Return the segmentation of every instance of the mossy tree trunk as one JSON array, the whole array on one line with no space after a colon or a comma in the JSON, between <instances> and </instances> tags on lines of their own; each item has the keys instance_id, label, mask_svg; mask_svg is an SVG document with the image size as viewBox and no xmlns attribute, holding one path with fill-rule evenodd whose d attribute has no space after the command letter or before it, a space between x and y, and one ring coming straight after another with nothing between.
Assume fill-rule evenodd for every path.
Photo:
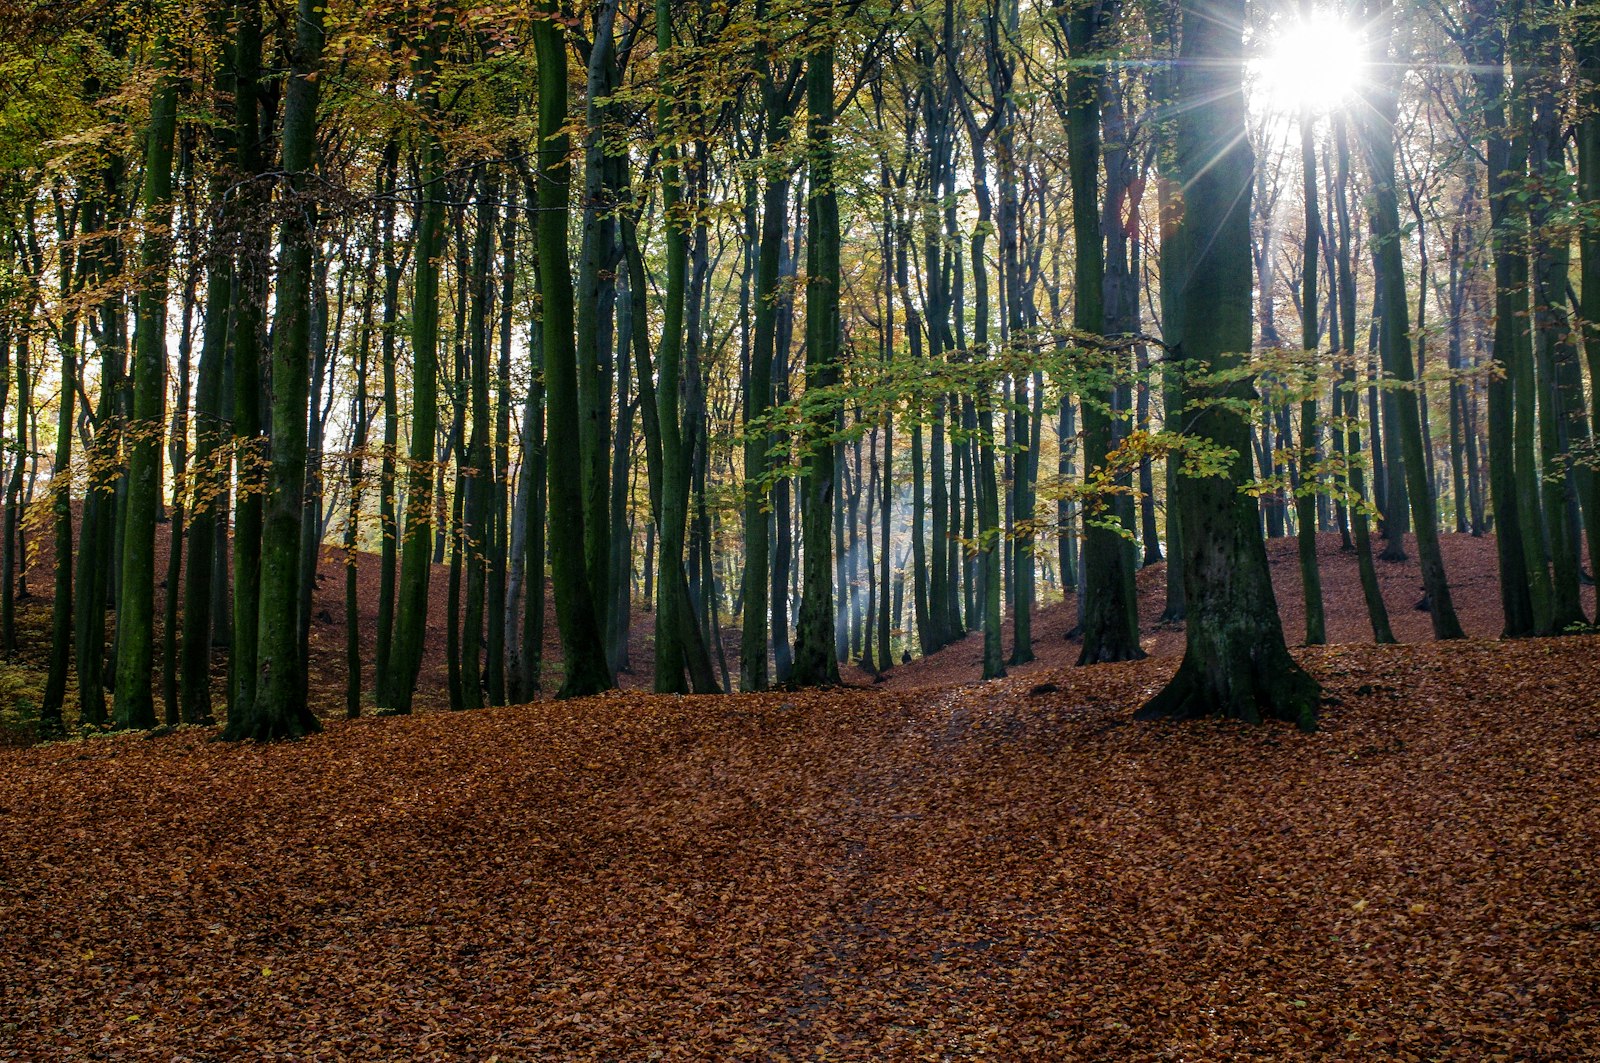
<instances>
[{"instance_id":1,"label":"mossy tree trunk","mask_svg":"<svg viewBox=\"0 0 1600 1063\"><path fill-rule=\"evenodd\" d=\"M1398 74L1392 79L1380 77L1368 96L1374 104L1369 110L1363 139L1372 201L1369 212L1376 277L1384 305L1380 328L1380 351L1386 375L1397 383L1392 409L1424 586L1428 595L1435 636L1442 640L1465 636L1455 612L1439 542L1435 503L1423 441L1420 410L1421 392L1416 388L1396 186L1395 121L1398 104ZM1392 26L1392 5L1386 1L1368 7L1376 26Z\"/></svg>"},{"instance_id":2,"label":"mossy tree trunk","mask_svg":"<svg viewBox=\"0 0 1600 1063\"><path fill-rule=\"evenodd\" d=\"M807 402L803 486L806 501L802 510L803 552L802 597L791 680L799 687L839 682L839 673L834 631L832 528L838 447L835 438L840 413L837 398L830 393L838 382L840 248L839 211L833 173L834 59L833 28L813 17L810 27L814 40L806 71L809 156L806 315L806 360Z\"/></svg>"},{"instance_id":3,"label":"mossy tree trunk","mask_svg":"<svg viewBox=\"0 0 1600 1063\"><path fill-rule=\"evenodd\" d=\"M317 107L324 10L318 0L299 0L285 98L282 140L283 197L289 205L281 229L273 327L270 464L262 535L256 693L246 712L230 713L225 737L263 741L300 737L321 727L306 703L300 633L300 545L305 494L311 337L313 256L316 227L312 172L315 164Z\"/></svg>"},{"instance_id":4,"label":"mossy tree trunk","mask_svg":"<svg viewBox=\"0 0 1600 1063\"><path fill-rule=\"evenodd\" d=\"M1183 5L1181 77L1176 125L1177 167L1187 184L1179 237L1186 263L1180 348L1174 352L1184 373L1185 415L1194 437L1227 455L1223 469L1183 469L1173 498L1184 533L1187 618L1185 656L1171 682L1139 711L1138 718L1223 716L1258 722L1267 717L1287 720L1306 730L1315 729L1319 686L1288 654L1277 610L1255 502L1243 489L1250 476L1250 423L1244 410L1254 388L1234 373L1248 358L1252 340L1252 265L1250 239L1250 202L1254 161L1245 130L1243 83L1243 0L1187 0Z\"/></svg>"},{"instance_id":5,"label":"mossy tree trunk","mask_svg":"<svg viewBox=\"0 0 1600 1063\"><path fill-rule=\"evenodd\" d=\"M169 44L164 38L157 41L157 74L145 144L145 168L142 198L144 230L140 255L141 285L137 298L132 418L126 429L127 480L126 521L122 542L122 579L118 605L118 629L114 711L117 725L126 728L147 728L156 725L152 687L154 618L154 541L160 489L161 441L164 432L167 292L172 242L170 234L174 143L177 120L177 83L170 69Z\"/></svg>"},{"instance_id":6,"label":"mossy tree trunk","mask_svg":"<svg viewBox=\"0 0 1600 1063\"><path fill-rule=\"evenodd\" d=\"M571 164L568 156L569 138L563 131L568 123L567 46L552 4L545 3L532 29L539 70L538 102L537 241L543 314L542 333L548 399L549 443L559 454L582 454L579 385L574 320L574 287L567 249ZM581 480L564 468L551 467L549 477L551 565L557 615L563 649L564 681L557 696L572 697L596 693L614 686L585 565L584 501Z\"/></svg>"}]
</instances>

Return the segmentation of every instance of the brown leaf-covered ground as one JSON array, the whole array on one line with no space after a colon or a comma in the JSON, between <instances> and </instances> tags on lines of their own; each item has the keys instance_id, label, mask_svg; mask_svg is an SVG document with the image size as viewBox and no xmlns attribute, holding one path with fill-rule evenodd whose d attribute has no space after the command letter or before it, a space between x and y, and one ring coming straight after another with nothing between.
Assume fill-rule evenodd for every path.
<instances>
[{"instance_id":1,"label":"brown leaf-covered ground","mask_svg":"<svg viewBox=\"0 0 1600 1063\"><path fill-rule=\"evenodd\" d=\"M297 745L231 747L192 730L159 740L117 736L0 754L0 1057L20 1059L1002 1059L1578 1059L1600 1052L1600 725L1594 636L1550 640L1300 651L1334 698L1315 736L1276 726L1132 724L1129 712L1170 673L1172 658L1087 669L1047 668L997 683L730 698L668 698L621 693L585 701L344 723Z\"/></svg>"}]
</instances>

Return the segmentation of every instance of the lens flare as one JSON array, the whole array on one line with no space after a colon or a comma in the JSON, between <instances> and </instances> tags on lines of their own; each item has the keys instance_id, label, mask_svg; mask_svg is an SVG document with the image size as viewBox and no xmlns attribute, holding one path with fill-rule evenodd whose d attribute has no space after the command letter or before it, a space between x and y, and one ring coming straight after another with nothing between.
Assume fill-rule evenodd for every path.
<instances>
[{"instance_id":1,"label":"lens flare","mask_svg":"<svg viewBox=\"0 0 1600 1063\"><path fill-rule=\"evenodd\" d=\"M1347 104L1355 97L1367 74L1366 48L1356 27L1334 17L1318 17L1285 25L1269 39L1264 55L1253 64L1253 93L1261 104L1273 111L1297 113L1306 108L1321 114Z\"/></svg>"}]
</instances>

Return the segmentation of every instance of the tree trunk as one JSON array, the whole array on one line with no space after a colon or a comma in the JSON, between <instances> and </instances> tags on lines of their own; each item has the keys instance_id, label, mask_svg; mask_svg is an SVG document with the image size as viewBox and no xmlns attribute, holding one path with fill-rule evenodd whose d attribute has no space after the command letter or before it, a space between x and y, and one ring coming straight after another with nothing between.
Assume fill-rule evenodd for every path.
<instances>
[{"instance_id":1,"label":"tree trunk","mask_svg":"<svg viewBox=\"0 0 1600 1063\"><path fill-rule=\"evenodd\" d=\"M1249 424L1234 404L1215 403L1199 408L1196 399L1248 399L1253 388L1246 380L1216 381L1215 374L1237 368L1251 348L1252 289L1250 241L1250 206L1253 160L1245 130L1243 82L1243 0L1187 0L1183 3L1182 68L1176 126L1178 171L1186 180L1180 232L1186 267L1179 359L1195 437L1231 452L1224 469L1184 469L1177 479L1176 505L1184 532L1186 595L1189 612L1184 659L1170 683L1138 712L1139 718L1219 715L1257 722L1266 717L1288 720L1307 730L1315 728L1319 686L1287 653L1254 502L1243 490L1249 476Z\"/></svg>"},{"instance_id":2,"label":"tree trunk","mask_svg":"<svg viewBox=\"0 0 1600 1063\"><path fill-rule=\"evenodd\" d=\"M1301 405L1300 478L1296 498L1298 555L1305 603L1306 645L1319 645L1326 642L1325 620L1317 551L1317 503L1319 496L1317 402L1316 354L1320 343L1318 276L1318 246L1321 224L1317 190L1313 114L1308 106L1300 112L1303 194L1305 215L1301 289L1302 349L1307 353L1309 382ZM1302 0L1302 15L1310 17L1310 0Z\"/></svg>"},{"instance_id":3,"label":"tree trunk","mask_svg":"<svg viewBox=\"0 0 1600 1063\"><path fill-rule=\"evenodd\" d=\"M317 79L323 42L324 8L315 0L299 0L290 76L286 87L282 141L283 195L290 205L281 229L273 327L270 463L262 537L255 695L246 712L230 714L225 737L263 741L297 737L321 729L318 720L306 704L299 622L300 544L308 446L307 425L310 364L315 207L312 179L316 146Z\"/></svg>"},{"instance_id":4,"label":"tree trunk","mask_svg":"<svg viewBox=\"0 0 1600 1063\"><path fill-rule=\"evenodd\" d=\"M1394 133L1398 82L1379 82L1372 92L1375 101L1364 138L1372 202L1369 212L1377 284L1382 288L1384 305L1379 346L1386 375L1398 383L1392 407L1401 449L1401 462L1406 480L1424 586L1429 599L1436 639L1464 638L1453 604L1439 545L1435 506L1422 439L1419 404L1412 354L1395 178ZM1382 0L1373 6L1385 26L1389 24L1390 0Z\"/></svg>"},{"instance_id":5,"label":"tree trunk","mask_svg":"<svg viewBox=\"0 0 1600 1063\"><path fill-rule=\"evenodd\" d=\"M1082 336L1097 337L1105 332L1104 247L1098 192L1100 149L1100 87L1103 71L1091 60L1113 10L1107 3L1075 4L1067 14L1067 37L1075 61L1068 75L1067 115L1068 161L1071 182L1075 256L1074 330ZM1142 658L1130 554L1117 527L1117 510L1109 499L1097 501L1086 511L1083 550L1084 585L1080 589L1085 604L1080 665ZM1085 482L1091 483L1109 473L1104 464L1114 445L1114 414L1110 407L1114 385L1106 370L1114 366L1115 355L1105 350L1095 352L1095 366L1081 385Z\"/></svg>"},{"instance_id":6,"label":"tree trunk","mask_svg":"<svg viewBox=\"0 0 1600 1063\"><path fill-rule=\"evenodd\" d=\"M406 474L405 519L394 630L391 638L389 666L379 690L380 704L385 713L410 713L423 657L433 551L435 446L438 427L439 259L443 249L444 177L443 149L436 136L428 132L422 145L420 209L416 225L412 294L411 337L413 372L409 463ZM437 33L431 29L419 48L414 68L415 90L426 114L438 109L435 79L438 44Z\"/></svg>"},{"instance_id":7,"label":"tree trunk","mask_svg":"<svg viewBox=\"0 0 1600 1063\"><path fill-rule=\"evenodd\" d=\"M564 455L582 454L582 434L572 278L567 250L570 172L567 134L567 50L562 31L550 18L536 19L532 31L539 66L538 237L539 275L544 316L542 334L546 371L550 444ZM564 679L558 697L575 697L599 692L613 686L593 595L585 569L584 497L580 480L552 467L549 477L551 567L563 651ZM553 4L541 3L543 13L553 13Z\"/></svg>"},{"instance_id":8,"label":"tree trunk","mask_svg":"<svg viewBox=\"0 0 1600 1063\"><path fill-rule=\"evenodd\" d=\"M834 47L829 35L809 54L806 73L809 155L806 314L806 374L808 395L822 399L808 415L804 441L803 590L791 681L800 687L839 682L839 673L834 637L832 532L837 444L834 440L840 417L836 396L825 398L838 383L840 236L838 205L833 175ZM821 27L823 35L831 34L832 27ZM814 18L810 29L820 30Z\"/></svg>"},{"instance_id":9,"label":"tree trunk","mask_svg":"<svg viewBox=\"0 0 1600 1063\"><path fill-rule=\"evenodd\" d=\"M172 167L177 116L177 83L171 71L170 44L164 37L157 42L157 75L145 145L145 170L142 197L144 229L140 260L142 282L137 299L132 418L127 426L127 493L125 525L122 539L115 692L115 721L121 728L148 728L156 725L152 692L154 608L154 539L160 487L161 439L165 428L166 328L167 288L171 254Z\"/></svg>"}]
</instances>

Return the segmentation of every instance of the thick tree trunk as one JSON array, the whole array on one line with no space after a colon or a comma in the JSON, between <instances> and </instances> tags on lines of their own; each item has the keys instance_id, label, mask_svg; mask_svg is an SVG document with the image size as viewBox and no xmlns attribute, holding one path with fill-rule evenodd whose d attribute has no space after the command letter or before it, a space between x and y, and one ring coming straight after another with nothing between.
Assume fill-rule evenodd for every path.
<instances>
[{"instance_id":1,"label":"thick tree trunk","mask_svg":"<svg viewBox=\"0 0 1600 1063\"><path fill-rule=\"evenodd\" d=\"M292 74L286 86L282 144L285 196L291 205L281 229L273 327L270 464L262 535L256 687L248 712L230 715L225 735L231 739L270 740L297 737L321 728L306 702L300 634L300 553L308 445L307 421L310 363L315 206L311 175L315 163L318 72L323 41L324 8L315 0L299 0L291 59Z\"/></svg>"},{"instance_id":2,"label":"thick tree trunk","mask_svg":"<svg viewBox=\"0 0 1600 1063\"><path fill-rule=\"evenodd\" d=\"M1539 535L1538 526L1525 530L1516 470L1512 367L1526 322L1525 313L1519 316L1518 291L1525 291L1526 259L1516 224L1514 162L1505 104L1504 39L1496 22L1498 5L1480 0L1474 5L1467 46L1479 104L1483 108L1487 187L1494 260L1495 322L1492 355L1497 371L1489 377L1487 418L1490 501L1495 530L1505 637L1528 636L1538 629L1534 581L1524 537Z\"/></svg>"},{"instance_id":3,"label":"thick tree trunk","mask_svg":"<svg viewBox=\"0 0 1600 1063\"><path fill-rule=\"evenodd\" d=\"M1092 61L1103 28L1113 11L1107 3L1073 4L1066 17L1068 42L1075 61L1068 75L1067 123L1068 161L1071 182L1075 256L1074 330L1086 337L1100 336L1106 331L1104 245L1099 201L1100 119L1099 95L1103 69ZM1117 527L1118 511L1109 498L1091 504L1085 512L1083 554L1084 584L1080 589L1085 609L1079 665L1141 658L1131 555ZM1095 365L1081 385L1085 481L1090 483L1109 474L1104 464L1114 445L1113 384L1108 373L1118 355L1104 350L1095 353Z\"/></svg>"},{"instance_id":4,"label":"thick tree trunk","mask_svg":"<svg viewBox=\"0 0 1600 1063\"><path fill-rule=\"evenodd\" d=\"M840 237L838 206L833 174L834 50L831 37L815 47L809 56L806 74L809 156L806 315L806 374L808 395L825 396L838 384ZM837 446L833 439L841 415L835 397L818 402L809 414L804 443L803 588L791 682L801 686L837 683L840 679L834 637L832 532Z\"/></svg>"},{"instance_id":5,"label":"thick tree trunk","mask_svg":"<svg viewBox=\"0 0 1600 1063\"><path fill-rule=\"evenodd\" d=\"M1172 681L1138 712L1139 718L1221 715L1256 722L1268 717L1290 721L1307 730L1315 728L1319 686L1287 653L1254 502L1242 489L1249 476L1249 424L1234 405L1214 403L1197 409L1190 424L1195 436L1232 453L1223 470L1184 470L1178 478L1175 502L1183 529L1188 616L1184 659ZM1178 171L1186 180L1180 235L1186 262L1180 356L1188 400L1248 397L1252 387L1245 380L1217 383L1196 371L1201 365L1210 375L1236 368L1251 348L1250 206L1253 160L1245 130L1243 83L1243 0L1185 0L1183 5L1182 70L1176 126Z\"/></svg>"},{"instance_id":6,"label":"thick tree trunk","mask_svg":"<svg viewBox=\"0 0 1600 1063\"><path fill-rule=\"evenodd\" d=\"M245 178L239 201L241 244L236 262L232 301L234 308L233 348L234 354L233 421L235 460L235 488L233 554L233 640L229 656L230 678L229 719L250 717L256 691L260 585L260 554L264 497L264 441L261 421L263 317L268 291L268 205L262 178L269 163L262 103L261 82L262 30L257 0L243 0L238 9L236 102L238 146L241 176Z\"/></svg>"}]
</instances>

